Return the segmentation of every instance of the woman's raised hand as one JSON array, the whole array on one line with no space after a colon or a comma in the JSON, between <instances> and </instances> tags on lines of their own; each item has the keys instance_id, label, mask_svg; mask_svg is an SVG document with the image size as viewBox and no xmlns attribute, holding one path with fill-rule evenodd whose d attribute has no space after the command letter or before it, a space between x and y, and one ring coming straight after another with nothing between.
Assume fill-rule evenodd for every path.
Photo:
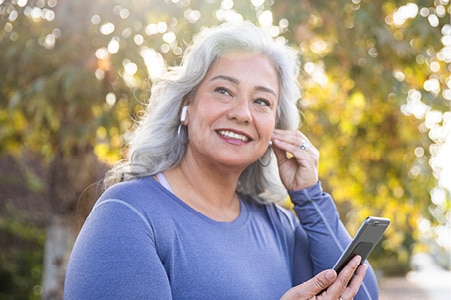
<instances>
[{"instance_id":1,"label":"woman's raised hand","mask_svg":"<svg viewBox=\"0 0 451 300\"><path fill-rule=\"evenodd\" d=\"M272 145L278 161L279 171L282 182L288 190L300 190L312 186L318 182L318 173L319 151L313 146L305 135L301 131L283 130L276 129L273 134L272 139Z\"/></svg>"}]
</instances>

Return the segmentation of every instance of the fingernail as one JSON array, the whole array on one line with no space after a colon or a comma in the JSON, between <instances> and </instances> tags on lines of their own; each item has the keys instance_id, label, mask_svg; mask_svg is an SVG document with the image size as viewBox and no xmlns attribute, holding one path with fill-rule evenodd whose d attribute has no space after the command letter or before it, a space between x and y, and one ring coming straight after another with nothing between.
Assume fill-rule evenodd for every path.
<instances>
[{"instance_id":1,"label":"fingernail","mask_svg":"<svg viewBox=\"0 0 451 300\"><path fill-rule=\"evenodd\" d=\"M333 270L329 270L326 274L326 279L330 281L334 280L336 277L336 272Z\"/></svg>"},{"instance_id":2,"label":"fingernail","mask_svg":"<svg viewBox=\"0 0 451 300\"><path fill-rule=\"evenodd\" d=\"M358 259L358 263L359 265L362 261L362 257L359 255L356 256L360 259Z\"/></svg>"}]
</instances>

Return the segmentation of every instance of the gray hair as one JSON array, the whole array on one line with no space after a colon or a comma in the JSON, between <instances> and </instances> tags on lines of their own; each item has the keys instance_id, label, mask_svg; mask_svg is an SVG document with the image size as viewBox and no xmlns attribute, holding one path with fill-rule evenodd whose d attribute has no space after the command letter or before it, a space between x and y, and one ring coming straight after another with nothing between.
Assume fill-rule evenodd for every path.
<instances>
[{"instance_id":1,"label":"gray hair","mask_svg":"<svg viewBox=\"0 0 451 300\"><path fill-rule=\"evenodd\" d=\"M182 106L189 101L209 69L218 58L225 53L236 50L241 50L264 54L273 62L279 77L280 91L276 121L276 128L293 130L298 128L300 119L297 103L300 97L300 91L297 81L299 70L299 63L298 56L292 48L277 42L265 31L248 22L237 25L226 24L213 28L204 30L194 38L194 43L187 49L179 67L172 68L161 78L153 84L150 98L146 113L141 119L130 141L128 151L128 159L117 163L106 175L104 182L107 187L118 182L155 174L177 166L185 155L186 145L178 134L178 128L180 124L180 114ZM275 156L267 167L257 161L253 163L241 174L236 191L243 196L262 203L276 202L285 199L287 192L280 180Z\"/></svg>"}]
</instances>

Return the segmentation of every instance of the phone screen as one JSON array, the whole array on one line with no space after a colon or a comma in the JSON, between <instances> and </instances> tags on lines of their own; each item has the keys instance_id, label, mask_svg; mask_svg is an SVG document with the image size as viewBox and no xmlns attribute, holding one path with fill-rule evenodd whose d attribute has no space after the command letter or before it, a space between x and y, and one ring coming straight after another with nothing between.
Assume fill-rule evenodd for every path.
<instances>
[{"instance_id":1,"label":"phone screen","mask_svg":"<svg viewBox=\"0 0 451 300\"><path fill-rule=\"evenodd\" d=\"M363 222L353 239L343 253L333 268L338 273L354 256L359 255L362 257L362 264L366 260L378 242L379 242L390 223L390 220L386 218L376 217L370 216Z\"/></svg>"}]
</instances>

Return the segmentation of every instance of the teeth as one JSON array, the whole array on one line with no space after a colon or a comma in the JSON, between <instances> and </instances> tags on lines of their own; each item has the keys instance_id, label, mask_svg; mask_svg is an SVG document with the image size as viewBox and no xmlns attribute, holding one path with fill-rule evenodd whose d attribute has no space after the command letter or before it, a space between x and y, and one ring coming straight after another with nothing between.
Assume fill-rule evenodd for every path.
<instances>
[{"instance_id":1,"label":"teeth","mask_svg":"<svg viewBox=\"0 0 451 300\"><path fill-rule=\"evenodd\" d=\"M225 137L236 139L240 140L245 142L249 140L249 138L245 136L238 134L235 133L230 131L221 131L223 130L219 131L219 134Z\"/></svg>"}]
</instances>

